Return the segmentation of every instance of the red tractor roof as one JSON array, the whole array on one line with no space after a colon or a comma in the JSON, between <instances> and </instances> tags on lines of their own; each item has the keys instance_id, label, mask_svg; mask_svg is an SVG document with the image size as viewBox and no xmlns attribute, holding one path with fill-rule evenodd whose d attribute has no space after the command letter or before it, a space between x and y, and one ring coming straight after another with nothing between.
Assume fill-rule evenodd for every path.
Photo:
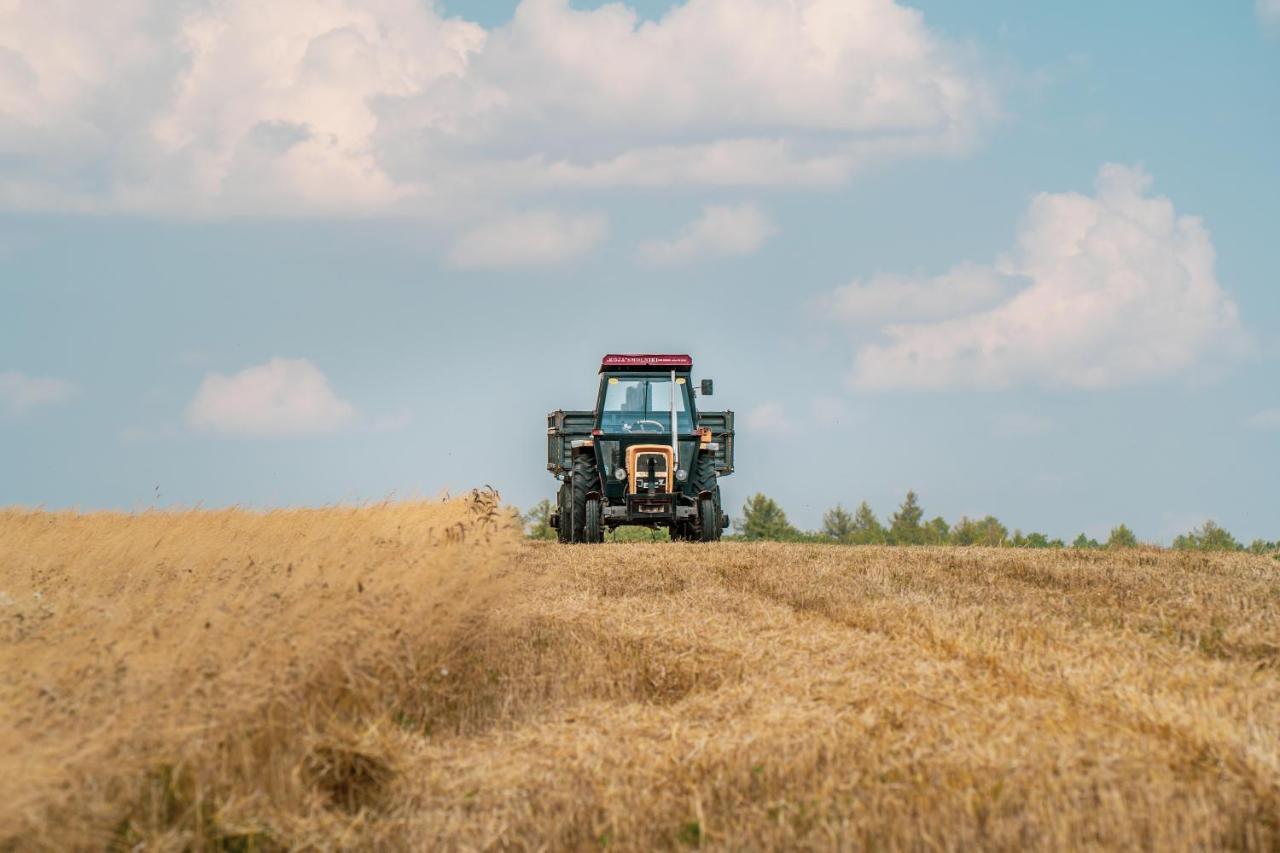
<instances>
[{"instance_id":1,"label":"red tractor roof","mask_svg":"<svg viewBox=\"0 0 1280 853\"><path fill-rule=\"evenodd\" d=\"M608 354L603 357L600 370L635 369L665 368L670 369L691 369L693 361L691 356L686 354Z\"/></svg>"}]
</instances>

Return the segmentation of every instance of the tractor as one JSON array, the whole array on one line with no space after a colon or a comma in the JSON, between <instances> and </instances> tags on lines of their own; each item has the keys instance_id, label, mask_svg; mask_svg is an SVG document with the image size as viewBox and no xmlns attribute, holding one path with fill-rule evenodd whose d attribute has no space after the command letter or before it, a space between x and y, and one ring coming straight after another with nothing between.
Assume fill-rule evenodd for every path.
<instances>
[{"instance_id":1,"label":"tractor","mask_svg":"<svg viewBox=\"0 0 1280 853\"><path fill-rule=\"evenodd\" d=\"M550 521L561 543L600 543L608 530L627 525L669 529L672 540L702 542L718 541L729 520L722 508L718 479L733 472L734 415L732 411L700 411L695 399L713 395L713 381L702 379L696 392L692 381L692 358L688 355L648 354L610 354L603 357L599 371L599 387L594 411L557 410L548 415L548 469L561 483Z\"/></svg>"}]
</instances>

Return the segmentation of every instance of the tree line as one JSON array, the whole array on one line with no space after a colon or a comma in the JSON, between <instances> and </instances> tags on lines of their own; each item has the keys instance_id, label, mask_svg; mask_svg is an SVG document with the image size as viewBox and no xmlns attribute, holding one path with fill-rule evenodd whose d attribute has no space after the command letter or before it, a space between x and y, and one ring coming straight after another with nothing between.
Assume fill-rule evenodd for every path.
<instances>
[{"instance_id":1,"label":"tree line","mask_svg":"<svg viewBox=\"0 0 1280 853\"><path fill-rule=\"evenodd\" d=\"M735 538L748 541L759 540L825 542L884 545L977 545L1001 547L1102 549L1139 547L1140 543L1132 530L1123 523L1112 528L1106 540L1102 542L1081 533L1069 544L1060 538L1052 538L1041 532L1024 533L1017 529L1012 532L993 515L977 519L963 516L953 525L940 516L927 520L915 492L909 491L897 511L882 523L865 500L852 513L839 504L824 513L822 527L816 531L802 531L790 523L778 502L759 492L746 500L740 518L734 520ZM1254 540L1247 548L1214 521L1207 522L1174 539L1173 548L1181 550L1280 552L1280 541Z\"/></svg>"},{"instance_id":2,"label":"tree line","mask_svg":"<svg viewBox=\"0 0 1280 853\"><path fill-rule=\"evenodd\" d=\"M725 538L752 541L817 542L872 545L933 545L1092 549L1137 547L1141 544L1132 530L1122 523L1113 528L1103 543L1082 533L1069 543L1040 532L1011 531L992 514L976 520L963 515L954 525L940 516L927 520L916 494L910 490L896 512L882 522L865 500L851 513L840 504L826 511L819 531L803 531L791 524L779 503L759 492L745 501L740 518L734 520L735 533ZM1255 540L1246 547L1214 521L1209 521L1175 538L1172 547L1179 550L1238 551L1280 554L1280 541ZM556 534L549 521L554 506L545 498L522 516L527 536L534 539L556 539ZM619 528L608 537L617 541L647 541L667 538L664 532L640 528Z\"/></svg>"}]
</instances>

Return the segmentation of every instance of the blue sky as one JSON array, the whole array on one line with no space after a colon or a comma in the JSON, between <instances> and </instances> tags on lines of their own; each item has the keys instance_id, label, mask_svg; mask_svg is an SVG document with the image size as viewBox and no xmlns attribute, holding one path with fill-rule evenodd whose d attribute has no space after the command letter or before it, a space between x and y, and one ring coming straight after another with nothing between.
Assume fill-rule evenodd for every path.
<instances>
[{"instance_id":1,"label":"blue sky","mask_svg":"<svg viewBox=\"0 0 1280 853\"><path fill-rule=\"evenodd\" d=\"M724 483L730 506L759 489L777 498L799 525L816 527L825 507L865 499L885 515L913 488L930 516L997 515L1011 527L1100 536L1121 520L1156 542L1212 517L1244 539L1280 537L1280 266L1274 250L1280 206L1280 10L1264 2L1155 4L890 3L885 0L688 0L687 4L444 3L288 0L266 13L249 3L140 3L84 14L52 2L0 12L0 504L90 508L320 504L493 486L521 507L554 493L542 459L544 412L590 405L599 356L606 351L688 351L718 386L714 403L739 412L738 472Z\"/></svg>"}]
</instances>

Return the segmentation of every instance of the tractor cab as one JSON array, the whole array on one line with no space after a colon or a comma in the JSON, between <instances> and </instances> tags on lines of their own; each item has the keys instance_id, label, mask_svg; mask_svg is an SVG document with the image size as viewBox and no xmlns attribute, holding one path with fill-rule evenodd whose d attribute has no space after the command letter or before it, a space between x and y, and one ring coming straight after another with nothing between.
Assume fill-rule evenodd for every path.
<instances>
[{"instance_id":1,"label":"tractor cab","mask_svg":"<svg viewBox=\"0 0 1280 853\"><path fill-rule=\"evenodd\" d=\"M684 355L660 355L638 356L609 355L602 361L593 432L600 466L604 472L603 489L609 497L621 499L627 494L673 493L688 477L688 460L692 457L696 440L694 402L690 377L693 359Z\"/></svg>"}]
</instances>

